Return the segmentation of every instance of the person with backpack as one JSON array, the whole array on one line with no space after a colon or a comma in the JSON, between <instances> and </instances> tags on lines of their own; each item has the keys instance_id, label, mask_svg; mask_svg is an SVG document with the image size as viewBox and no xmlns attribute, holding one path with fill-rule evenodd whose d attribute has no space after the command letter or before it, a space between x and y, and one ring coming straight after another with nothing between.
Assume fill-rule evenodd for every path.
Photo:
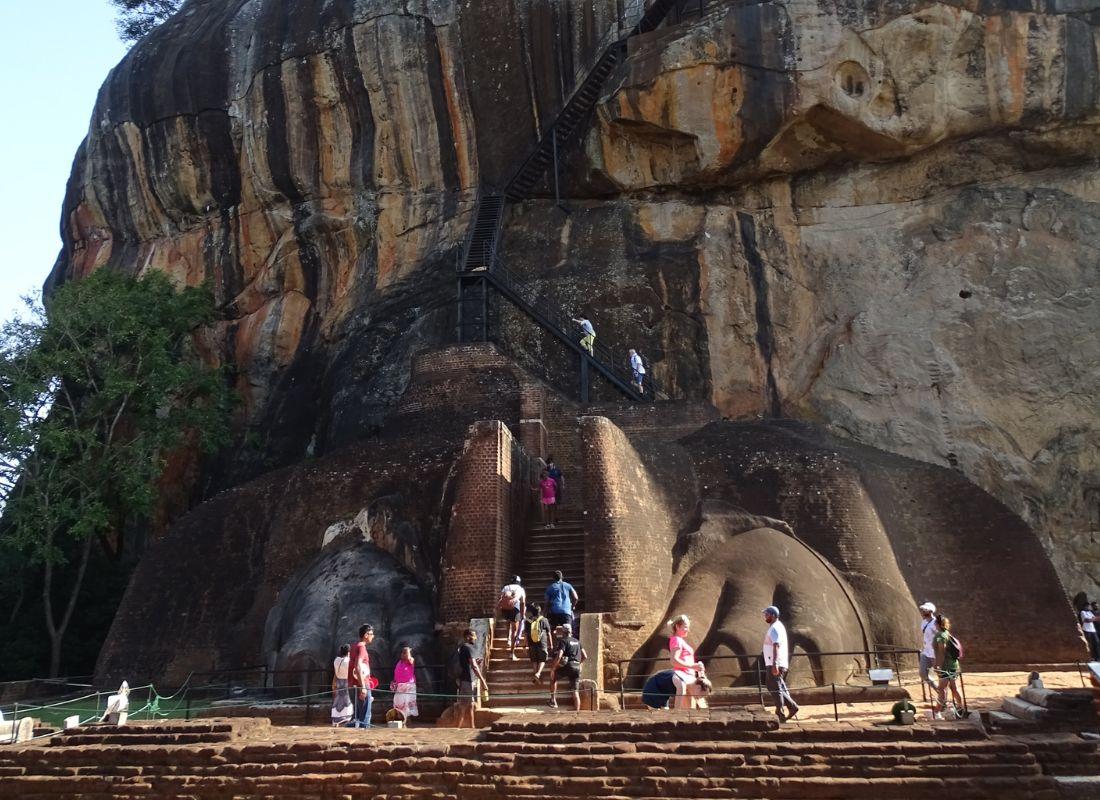
<instances>
[{"instance_id":1,"label":"person with backpack","mask_svg":"<svg viewBox=\"0 0 1100 800\"><path fill-rule=\"evenodd\" d=\"M938 712L941 719L946 706L946 690L950 688L957 716L965 715L964 705L957 686L957 681L960 670L960 660L963 656L961 643L950 631L951 624L949 618L939 612L935 618L937 632L934 638L935 656L935 672L939 677L937 692L938 708L933 709L935 719Z\"/></svg>"},{"instance_id":2,"label":"person with backpack","mask_svg":"<svg viewBox=\"0 0 1100 800\"><path fill-rule=\"evenodd\" d=\"M552 626L562 625L571 628L573 619L573 605L579 602L579 598L573 586L564 580L562 571L558 570L554 572L554 581L547 587L544 598L548 606L548 618Z\"/></svg>"},{"instance_id":3,"label":"person with backpack","mask_svg":"<svg viewBox=\"0 0 1100 800\"><path fill-rule=\"evenodd\" d=\"M520 576L514 575L510 583L502 588L498 601L498 607L508 625L511 660L517 660L515 649L519 641L525 612L526 598Z\"/></svg>"},{"instance_id":4,"label":"person with backpack","mask_svg":"<svg viewBox=\"0 0 1100 800\"><path fill-rule=\"evenodd\" d=\"M549 653L553 648L553 640L550 623L545 617L541 616L541 606L537 603L533 603L528 606L528 653L533 666L532 682L537 685L542 684L542 672L548 659Z\"/></svg>"},{"instance_id":5,"label":"person with backpack","mask_svg":"<svg viewBox=\"0 0 1100 800\"><path fill-rule=\"evenodd\" d=\"M554 660L551 665L551 678L549 706L557 709L556 690L559 677L568 680L573 694L575 710L579 712L581 708L579 689L579 685L581 670L581 664L587 659L587 655L580 643L572 634L571 630L560 624L554 631L558 642L555 652Z\"/></svg>"}]
</instances>

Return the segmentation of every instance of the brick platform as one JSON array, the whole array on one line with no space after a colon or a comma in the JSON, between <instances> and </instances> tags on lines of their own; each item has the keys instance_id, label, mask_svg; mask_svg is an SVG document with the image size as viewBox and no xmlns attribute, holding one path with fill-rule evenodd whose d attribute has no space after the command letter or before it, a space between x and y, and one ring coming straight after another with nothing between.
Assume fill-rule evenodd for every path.
<instances>
[{"instance_id":1,"label":"brick platform","mask_svg":"<svg viewBox=\"0 0 1100 800\"><path fill-rule=\"evenodd\" d=\"M53 746L25 746L0 749L0 797L41 798L75 797L92 798L169 797L214 798L273 796L303 798L365 797L390 798L600 797L831 798L1027 798L1060 800L1063 786L1078 786L1100 763L1095 744L1072 737L989 737L980 727L963 723L897 728L836 724L778 725L763 712L710 712L559 715L551 718L499 721L482 732L428 729L367 731L242 727L243 721L219 721L229 726L233 741L207 744L68 745L64 740Z\"/></svg>"}]
</instances>

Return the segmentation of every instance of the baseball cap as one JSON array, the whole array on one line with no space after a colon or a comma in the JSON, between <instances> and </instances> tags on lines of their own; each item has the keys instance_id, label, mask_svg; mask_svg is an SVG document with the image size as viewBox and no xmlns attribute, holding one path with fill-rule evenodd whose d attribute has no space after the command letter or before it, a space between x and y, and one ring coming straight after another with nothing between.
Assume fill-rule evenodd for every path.
<instances>
[{"instance_id":1,"label":"baseball cap","mask_svg":"<svg viewBox=\"0 0 1100 800\"><path fill-rule=\"evenodd\" d=\"M780 616L780 612L778 608L774 606L768 606L767 608L763 609L762 613L766 614L770 614L778 617Z\"/></svg>"},{"instance_id":2,"label":"baseball cap","mask_svg":"<svg viewBox=\"0 0 1100 800\"><path fill-rule=\"evenodd\" d=\"M923 611L927 611L931 613L936 613L936 607L933 603L929 602L925 602L919 606L919 609Z\"/></svg>"}]
</instances>

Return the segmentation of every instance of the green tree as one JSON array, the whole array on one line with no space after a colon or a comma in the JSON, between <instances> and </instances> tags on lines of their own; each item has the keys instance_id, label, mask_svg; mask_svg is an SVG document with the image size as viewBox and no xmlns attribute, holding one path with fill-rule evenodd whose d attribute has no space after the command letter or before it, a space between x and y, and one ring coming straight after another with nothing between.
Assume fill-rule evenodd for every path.
<instances>
[{"instance_id":1,"label":"green tree","mask_svg":"<svg viewBox=\"0 0 1100 800\"><path fill-rule=\"evenodd\" d=\"M117 28L120 36L124 42L135 42L175 13L182 4L182 0L111 0L111 4L118 10Z\"/></svg>"},{"instance_id":2,"label":"green tree","mask_svg":"<svg viewBox=\"0 0 1100 800\"><path fill-rule=\"evenodd\" d=\"M61 286L44 309L32 307L30 318L12 320L0 329L0 500L3 504L0 548L20 553L31 567L41 570L42 603L50 646L50 676L58 674L63 641L79 597L94 545L110 558L118 560L125 548L127 532L147 520L154 507L167 453L185 444L214 451L228 440L230 395L220 371L203 363L194 343L197 329L215 319L214 305L209 291L192 288L177 292L160 272L136 279L101 269L88 278ZM65 562L65 586L54 585Z\"/></svg>"}]
</instances>

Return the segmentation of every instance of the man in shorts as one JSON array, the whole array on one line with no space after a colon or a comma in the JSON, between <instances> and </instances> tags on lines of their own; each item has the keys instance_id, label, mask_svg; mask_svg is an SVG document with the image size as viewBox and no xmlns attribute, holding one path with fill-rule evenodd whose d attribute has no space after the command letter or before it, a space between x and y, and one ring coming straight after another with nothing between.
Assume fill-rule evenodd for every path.
<instances>
[{"instance_id":1,"label":"man in shorts","mask_svg":"<svg viewBox=\"0 0 1100 800\"><path fill-rule=\"evenodd\" d=\"M488 687L479 665L475 647L477 640L477 633L472 629L467 628L464 632L464 640L458 649L459 667L458 700L468 702L476 705L481 687Z\"/></svg>"},{"instance_id":2,"label":"man in shorts","mask_svg":"<svg viewBox=\"0 0 1100 800\"><path fill-rule=\"evenodd\" d=\"M578 602L579 598L573 586L564 580L563 573L559 570L554 572L554 580L548 587L545 593L545 598L548 608L548 618L552 626L563 625L572 628L574 605Z\"/></svg>"},{"instance_id":3,"label":"man in shorts","mask_svg":"<svg viewBox=\"0 0 1100 800\"><path fill-rule=\"evenodd\" d=\"M541 608L539 604L533 603L528 605L528 649L529 657L533 667L532 682L537 685L542 683L542 672L549 657L549 653L553 648L553 638L549 621L541 615Z\"/></svg>"},{"instance_id":4,"label":"man in shorts","mask_svg":"<svg viewBox=\"0 0 1100 800\"><path fill-rule=\"evenodd\" d=\"M629 359L632 372L633 383L639 394L644 394L644 377L646 372L642 358L635 349L629 349Z\"/></svg>"},{"instance_id":5,"label":"man in shorts","mask_svg":"<svg viewBox=\"0 0 1100 800\"><path fill-rule=\"evenodd\" d=\"M573 637L571 629L564 626L558 626L554 632L557 643L551 669L550 706L557 708L556 693L558 679L564 679L568 681L573 695L575 710L579 712L581 708L579 685L581 670L581 664L586 660L587 656L579 641Z\"/></svg>"},{"instance_id":6,"label":"man in shorts","mask_svg":"<svg viewBox=\"0 0 1100 800\"><path fill-rule=\"evenodd\" d=\"M521 585L521 577L515 574L510 583L502 588L498 602L498 607L508 625L511 660L518 660L515 652L523 622L526 603L525 591Z\"/></svg>"},{"instance_id":7,"label":"man in shorts","mask_svg":"<svg viewBox=\"0 0 1100 800\"><path fill-rule=\"evenodd\" d=\"M922 618L920 629L920 635L919 674L922 684L926 684L934 697L938 691L937 681L929 675L929 670L935 663L936 658L933 640L937 632L934 616L936 611L936 606L930 602L925 602L918 607Z\"/></svg>"}]
</instances>

